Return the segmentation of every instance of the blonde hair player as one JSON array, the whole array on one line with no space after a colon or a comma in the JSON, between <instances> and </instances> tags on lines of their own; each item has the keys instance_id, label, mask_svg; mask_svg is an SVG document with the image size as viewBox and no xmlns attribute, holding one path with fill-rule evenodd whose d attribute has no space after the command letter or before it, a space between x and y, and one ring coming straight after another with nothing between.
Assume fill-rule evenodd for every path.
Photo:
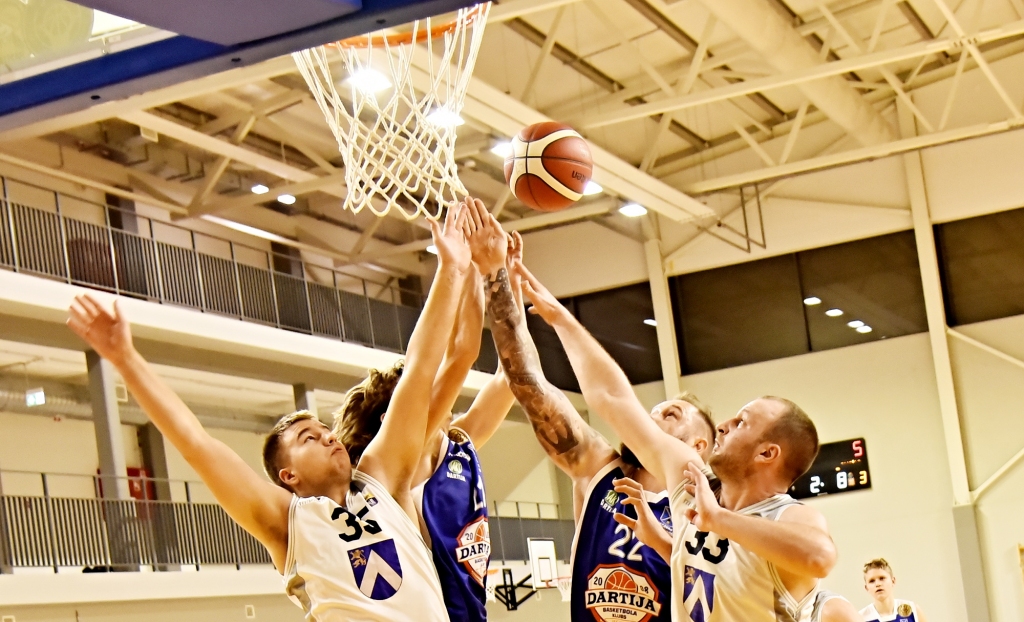
<instances>
[{"instance_id":1,"label":"blonde hair player","mask_svg":"<svg viewBox=\"0 0 1024 622\"><path fill-rule=\"evenodd\" d=\"M874 602L860 611L865 622L927 622L927 618L918 606L913 601L894 599L893 592L896 580L890 564L883 557L869 561L864 567L864 578L865 588Z\"/></svg>"},{"instance_id":2,"label":"blonde hair player","mask_svg":"<svg viewBox=\"0 0 1024 622\"><path fill-rule=\"evenodd\" d=\"M619 491L643 486L661 493L643 495L643 504L655 507L662 519L657 529L671 529L667 493L663 484L638 464L628 443L617 451L582 419L565 395L546 380L520 305L515 298L514 277L504 268L492 276L487 292L487 307L496 348L511 389L522 406L540 443L554 463L573 480L574 514L577 526L573 552L570 603L571 618L576 622L622 620L630 622L670 620L671 573L665 562L654 552L647 551L631 532ZM691 396L684 395L662 403L643 415L661 435L693 444L695 451L709 451L715 429L706 410ZM486 226L496 228L500 225L490 216ZM515 262L513 274L520 273L521 263Z\"/></svg>"},{"instance_id":3,"label":"blonde hair player","mask_svg":"<svg viewBox=\"0 0 1024 622\"><path fill-rule=\"evenodd\" d=\"M129 323L115 304L112 313L90 296L78 296L70 308L69 327L116 368L148 417L194 468L228 514L266 547L276 568L284 575L287 593L305 610L307 619L326 622L356 619L375 622L418 621L441 622L448 620L436 571L418 528L409 483L423 452L430 392L452 327L471 253L463 232L467 211L461 206L449 210L443 229L431 220L432 238L438 250L439 266L424 308L407 348L407 365L380 434L365 450L357 470L353 470L347 453L327 427L306 411L285 416L265 439L264 464L273 484L247 466L239 456L204 430L196 417L134 348Z\"/></svg>"},{"instance_id":4,"label":"blonde hair player","mask_svg":"<svg viewBox=\"0 0 1024 622\"><path fill-rule=\"evenodd\" d=\"M477 231L488 210L480 200L468 200L467 226L472 230L469 240L474 265L468 272L456 324L431 393L426 448L412 480L414 498L426 531L450 618L462 622L481 622L487 618L485 582L491 552L485 486L478 450L484 446L506 417L515 400L501 370L480 390L468 411L453 420L451 412L471 368L479 355L483 324L484 296L480 273L489 274L503 267L507 258L518 262L522 253L522 240L517 233L509 237L500 228ZM404 373L401 362L386 371L370 370L367 378L348 393L343 407L335 413L335 433L356 461L380 431L396 385Z\"/></svg>"},{"instance_id":5,"label":"blonde hair player","mask_svg":"<svg viewBox=\"0 0 1024 622\"><path fill-rule=\"evenodd\" d=\"M710 487L700 455L689 445L662 432L646 413L621 369L579 322L534 277L523 269L523 294L533 302L533 310L552 326L562 343L589 406L609 424L655 478L666 483L671 493L671 513L676 524L671 558L673 619L700 622L806 622L811 616L820 581L835 565L837 554L823 517L818 511L794 500L785 493L794 480L809 468L818 450L817 434L812 421L795 403L779 397L764 397L748 403L733 418L720 424L708 464L721 482L721 504Z\"/></svg>"}]
</instances>

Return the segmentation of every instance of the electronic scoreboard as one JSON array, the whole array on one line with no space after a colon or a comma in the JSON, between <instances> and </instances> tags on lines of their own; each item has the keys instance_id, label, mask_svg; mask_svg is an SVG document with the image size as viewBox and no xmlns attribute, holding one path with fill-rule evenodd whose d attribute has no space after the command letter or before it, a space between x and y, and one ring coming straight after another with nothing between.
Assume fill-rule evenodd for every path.
<instances>
[{"instance_id":1,"label":"electronic scoreboard","mask_svg":"<svg viewBox=\"0 0 1024 622\"><path fill-rule=\"evenodd\" d=\"M798 479L788 493L795 498L799 499L871 488L871 479L865 442L863 438L822 444L818 455L808 472Z\"/></svg>"}]
</instances>

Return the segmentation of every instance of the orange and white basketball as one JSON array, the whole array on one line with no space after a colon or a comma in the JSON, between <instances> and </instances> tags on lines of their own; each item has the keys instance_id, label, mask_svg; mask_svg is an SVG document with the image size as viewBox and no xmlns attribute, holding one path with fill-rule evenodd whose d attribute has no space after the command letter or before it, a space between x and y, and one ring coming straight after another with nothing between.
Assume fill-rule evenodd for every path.
<instances>
[{"instance_id":1,"label":"orange and white basketball","mask_svg":"<svg viewBox=\"0 0 1024 622\"><path fill-rule=\"evenodd\" d=\"M556 122L543 122L526 127L511 141L512 153L505 159L504 166L506 181L516 198L531 208L543 211L556 211L566 208L580 199L593 171L593 164L589 146L579 133L567 126Z\"/></svg>"}]
</instances>

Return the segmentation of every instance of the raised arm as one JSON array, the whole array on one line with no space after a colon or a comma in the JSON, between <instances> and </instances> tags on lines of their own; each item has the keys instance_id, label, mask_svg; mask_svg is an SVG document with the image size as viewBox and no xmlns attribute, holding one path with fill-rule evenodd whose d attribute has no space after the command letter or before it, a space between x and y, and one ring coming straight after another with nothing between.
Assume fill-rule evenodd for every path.
<instances>
[{"instance_id":1,"label":"raised arm","mask_svg":"<svg viewBox=\"0 0 1024 622\"><path fill-rule=\"evenodd\" d=\"M691 463L686 470L686 490L694 496L694 509L687 510L687 518L701 531L708 531L733 541L772 564L786 588L798 598L810 591L820 578L825 578L837 562L837 550L829 534L827 524L820 512L806 505L792 505L775 521L738 513L720 506L704 474L696 463Z\"/></svg>"},{"instance_id":2,"label":"raised arm","mask_svg":"<svg viewBox=\"0 0 1024 622\"><path fill-rule=\"evenodd\" d=\"M673 491L683 480L687 462L701 460L696 451L684 442L664 433L651 418L636 396L624 372L600 344L576 319L525 267L521 267L523 293L533 304L532 310L554 328L564 348L588 405L600 416L607 421L626 446L633 451L647 470Z\"/></svg>"},{"instance_id":3,"label":"raised arm","mask_svg":"<svg viewBox=\"0 0 1024 622\"><path fill-rule=\"evenodd\" d=\"M577 489L585 489L587 481L617 455L609 443L587 424L562 392L551 384L544 376L537 350L526 324L526 319L516 299L506 267L498 266L483 272L490 275L487 291L487 308L491 321L491 329L497 352L512 391L524 410L540 443L554 463L573 479Z\"/></svg>"},{"instance_id":4,"label":"raised arm","mask_svg":"<svg viewBox=\"0 0 1024 622\"><path fill-rule=\"evenodd\" d=\"M469 410L452 423L452 427L458 427L468 434L478 449L484 446L496 431L515 403L515 397L510 389L503 369L499 366L497 373L479 392ZM522 262L523 252L523 240L518 232L513 232L507 240L506 266L511 277L511 285L518 305L522 310L522 298L519 280L511 267ZM481 302L484 302L484 287L477 289Z\"/></svg>"},{"instance_id":5,"label":"raised arm","mask_svg":"<svg viewBox=\"0 0 1024 622\"><path fill-rule=\"evenodd\" d=\"M182 455L212 492L218 502L233 519L267 548L276 566L283 568L287 548L288 516L291 494L270 482L252 469L226 445L210 436L187 406L159 376L134 348L129 323L120 311L115 301L112 313L90 295L76 296L69 312L68 326L101 356L111 362L123 379L127 387L151 421Z\"/></svg>"},{"instance_id":6,"label":"raised arm","mask_svg":"<svg viewBox=\"0 0 1024 622\"><path fill-rule=\"evenodd\" d=\"M438 248L439 264L424 307L407 347L404 370L390 402L379 432L369 444L360 459L359 469L378 480L409 511L410 506L405 503L411 481L424 449L432 387L452 330L461 291L471 256L462 230L469 211L461 204L448 210L443 230L435 221L430 220L434 245Z\"/></svg>"},{"instance_id":7,"label":"raised arm","mask_svg":"<svg viewBox=\"0 0 1024 622\"><path fill-rule=\"evenodd\" d=\"M484 301L481 278L475 266L471 264L466 276L461 299L454 327L441 365L432 387L426 440L427 451L430 451L430 445L438 431L450 420L453 407L464 385L469 372L479 355L483 327Z\"/></svg>"}]
</instances>

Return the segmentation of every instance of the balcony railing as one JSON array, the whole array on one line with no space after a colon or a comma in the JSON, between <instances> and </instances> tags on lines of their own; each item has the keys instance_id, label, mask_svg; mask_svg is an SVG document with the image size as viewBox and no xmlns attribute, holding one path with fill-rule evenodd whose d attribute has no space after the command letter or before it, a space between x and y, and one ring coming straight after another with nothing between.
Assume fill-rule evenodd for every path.
<instances>
[{"instance_id":1,"label":"balcony railing","mask_svg":"<svg viewBox=\"0 0 1024 622\"><path fill-rule=\"evenodd\" d=\"M10 572L15 568L80 568L84 571L133 570L148 566L158 570L170 567L216 565L263 565L272 563L264 548L228 516L218 504L205 501L211 495L200 482L142 477L120 478L13 471L0 472L0 488L14 494L0 494L0 572ZM492 562L525 561L528 557L526 538L554 538L559 558L569 560L573 536L573 521L542 517L558 517L558 507L550 504L495 504L490 521ZM133 498L127 500L101 498L103 485L112 486L124 481Z\"/></svg>"},{"instance_id":2,"label":"balcony railing","mask_svg":"<svg viewBox=\"0 0 1024 622\"><path fill-rule=\"evenodd\" d=\"M376 283L306 261L295 255L285 255L205 234L117 207L95 203L0 176L0 267L146 300L185 307L308 334L334 338L403 353L423 305L422 294L385 283Z\"/></svg>"}]
</instances>

